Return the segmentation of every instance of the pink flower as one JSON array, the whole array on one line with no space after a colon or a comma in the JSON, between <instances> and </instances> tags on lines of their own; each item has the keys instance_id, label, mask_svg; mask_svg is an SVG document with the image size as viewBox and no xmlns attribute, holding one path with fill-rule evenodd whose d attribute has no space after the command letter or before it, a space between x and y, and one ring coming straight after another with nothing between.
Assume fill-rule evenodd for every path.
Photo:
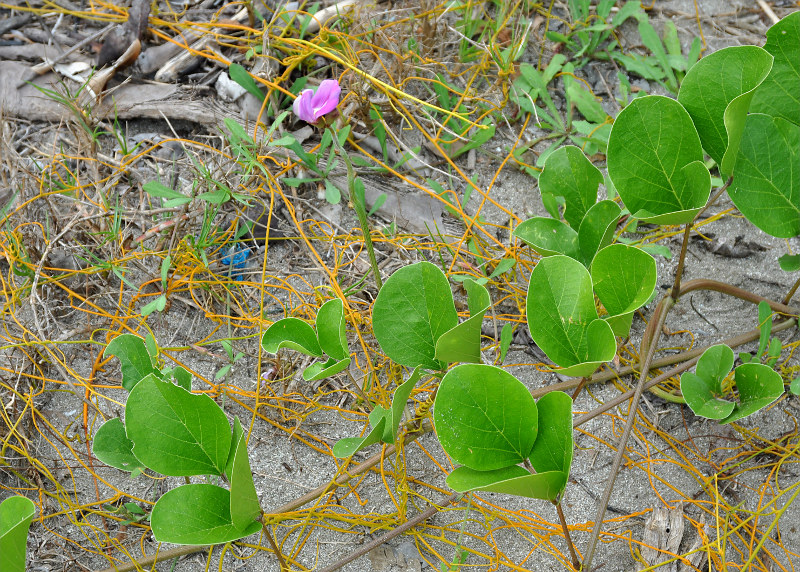
<instances>
[{"instance_id":1,"label":"pink flower","mask_svg":"<svg viewBox=\"0 0 800 572\"><path fill-rule=\"evenodd\" d=\"M321 82L316 92L309 89L303 90L294 101L293 106L294 113L301 119L309 123L314 124L323 116L334 110L338 106L341 89L337 80L329 79Z\"/></svg>"}]
</instances>

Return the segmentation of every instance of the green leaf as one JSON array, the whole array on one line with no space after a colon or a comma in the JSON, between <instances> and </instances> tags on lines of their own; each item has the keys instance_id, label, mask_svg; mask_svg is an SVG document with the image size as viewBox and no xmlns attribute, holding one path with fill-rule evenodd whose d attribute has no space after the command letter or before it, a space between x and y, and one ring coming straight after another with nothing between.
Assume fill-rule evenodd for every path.
<instances>
[{"instance_id":1,"label":"green leaf","mask_svg":"<svg viewBox=\"0 0 800 572\"><path fill-rule=\"evenodd\" d=\"M771 27L767 32L767 41L763 48L774 57L773 67L768 76L757 90L751 104L751 112L763 113L775 117L780 117L795 124L800 123L800 11L795 11Z\"/></svg>"},{"instance_id":2,"label":"green leaf","mask_svg":"<svg viewBox=\"0 0 800 572\"><path fill-rule=\"evenodd\" d=\"M192 374L185 369L184 367L180 366L176 366L172 372L173 377L177 385L187 391L191 393L191 388Z\"/></svg>"},{"instance_id":3,"label":"green leaf","mask_svg":"<svg viewBox=\"0 0 800 572\"><path fill-rule=\"evenodd\" d=\"M261 528L260 522L254 522L241 531L233 524L230 511L231 492L221 487L210 484L188 484L168 491L157 501L151 513L150 521L153 534L157 541L185 545L222 544L243 538L259 532Z\"/></svg>"},{"instance_id":4,"label":"green leaf","mask_svg":"<svg viewBox=\"0 0 800 572\"><path fill-rule=\"evenodd\" d=\"M189 203L192 199L183 194L168 187L157 181L151 181L143 185L143 190L154 197L169 199L162 204L166 208L170 208Z\"/></svg>"},{"instance_id":5,"label":"green leaf","mask_svg":"<svg viewBox=\"0 0 800 572\"><path fill-rule=\"evenodd\" d=\"M688 113L677 101L661 96L645 96L635 100L618 115L611 132L608 149L608 169L611 180L633 217L659 224L681 224L691 221L708 200L710 193L710 173L703 163L703 152L699 137Z\"/></svg>"},{"instance_id":6,"label":"green leaf","mask_svg":"<svg viewBox=\"0 0 800 572\"><path fill-rule=\"evenodd\" d=\"M341 199L341 191L329 180L325 178L325 198L328 203L335 205L340 203Z\"/></svg>"},{"instance_id":7,"label":"green leaf","mask_svg":"<svg viewBox=\"0 0 800 572\"><path fill-rule=\"evenodd\" d=\"M229 67L229 74L231 79L257 98L260 101L264 101L265 97L254 78L246 71L244 67L233 62Z\"/></svg>"},{"instance_id":8,"label":"green leaf","mask_svg":"<svg viewBox=\"0 0 800 572\"><path fill-rule=\"evenodd\" d=\"M586 267L590 266L598 251L606 247L612 242L618 221L622 212L620 208L614 201L606 200L597 203L590 208L584 217L578 230L579 259Z\"/></svg>"},{"instance_id":9,"label":"green leaf","mask_svg":"<svg viewBox=\"0 0 800 572\"><path fill-rule=\"evenodd\" d=\"M668 57L663 44L656 31L645 14L638 16L639 22L638 29L644 45L652 52L660 67L667 77L668 88L674 92L677 88L677 81L672 68L669 62Z\"/></svg>"},{"instance_id":10,"label":"green leaf","mask_svg":"<svg viewBox=\"0 0 800 572\"><path fill-rule=\"evenodd\" d=\"M565 87L565 95L569 103L575 106L585 119L593 123L604 123L608 117L600 102L597 97L580 82L567 75L563 76Z\"/></svg>"},{"instance_id":11,"label":"green leaf","mask_svg":"<svg viewBox=\"0 0 800 572\"><path fill-rule=\"evenodd\" d=\"M233 468L233 464L237 448L234 444L238 444L244 433L244 431L238 416L235 416L233 426L231 446L225 466L225 470L224 472L230 482L230 480Z\"/></svg>"},{"instance_id":12,"label":"green leaf","mask_svg":"<svg viewBox=\"0 0 800 572\"><path fill-rule=\"evenodd\" d=\"M539 186L543 196L547 194L565 199L565 207L564 218L571 228L577 231L587 211L596 203L598 188L603 181L603 177L601 173L583 153L580 149L574 146L564 146L552 153L547 159L539 179Z\"/></svg>"},{"instance_id":13,"label":"green leaf","mask_svg":"<svg viewBox=\"0 0 800 572\"><path fill-rule=\"evenodd\" d=\"M26 562L27 538L30 525L35 513L35 504L26 497L17 495L6 498L0 505L0 554L2 554L2 572L26 572Z\"/></svg>"},{"instance_id":14,"label":"green leaf","mask_svg":"<svg viewBox=\"0 0 800 572\"><path fill-rule=\"evenodd\" d=\"M719 344L707 349L699 359L697 364L696 373L687 372L681 375L680 385L683 396L689 406L696 415L712 419L723 419L734 410L735 404L722 398L723 392L722 382L730 372L734 359L733 351L727 345Z\"/></svg>"},{"instance_id":15,"label":"green leaf","mask_svg":"<svg viewBox=\"0 0 800 572\"><path fill-rule=\"evenodd\" d=\"M185 476L223 473L231 446L231 429L224 412L208 395L191 393L168 382L161 381L152 374L140 381L131 392L126 405L125 414L127 434L134 444L133 453L146 466L166 476Z\"/></svg>"},{"instance_id":16,"label":"green leaf","mask_svg":"<svg viewBox=\"0 0 800 572\"><path fill-rule=\"evenodd\" d=\"M454 461L479 471L493 470L522 462L529 455L537 434L537 407L527 388L512 375L501 369L493 366L474 364L467 364L454 367L443 377L436 395L434 407L434 425L442 447Z\"/></svg>"},{"instance_id":17,"label":"green leaf","mask_svg":"<svg viewBox=\"0 0 800 572\"><path fill-rule=\"evenodd\" d=\"M735 205L749 221L766 233L779 238L789 238L800 234L800 127L783 119L761 114L750 114L747 118L737 161L737 174L728 192Z\"/></svg>"},{"instance_id":18,"label":"green leaf","mask_svg":"<svg viewBox=\"0 0 800 572\"><path fill-rule=\"evenodd\" d=\"M360 438L344 438L339 440L333 447L333 454L338 458L344 458L349 457L361 450L375 443L380 442L384 435L386 424L386 418L382 417L380 421L369 433L366 437Z\"/></svg>"},{"instance_id":19,"label":"green leaf","mask_svg":"<svg viewBox=\"0 0 800 572\"><path fill-rule=\"evenodd\" d=\"M767 406L779 398L784 392L783 380L780 375L770 367L759 363L740 364L734 371L734 377L738 393L739 400L732 413L719 422L723 424L727 424L748 416Z\"/></svg>"},{"instance_id":20,"label":"green leaf","mask_svg":"<svg viewBox=\"0 0 800 572\"><path fill-rule=\"evenodd\" d=\"M387 356L398 364L413 368L419 365L430 369L439 370L446 366L436 359L436 343L443 334L456 326L458 319L448 280L439 268L428 262L421 262L400 268L384 284L373 306L373 328L376 339Z\"/></svg>"},{"instance_id":21,"label":"green leaf","mask_svg":"<svg viewBox=\"0 0 800 572\"><path fill-rule=\"evenodd\" d=\"M479 471L464 467L459 467L450 474L446 481L449 487L458 492L476 491L474 490L502 493L545 500L554 500L566 486L568 475L559 471L531 474L521 467L515 465L491 471Z\"/></svg>"},{"instance_id":22,"label":"green leaf","mask_svg":"<svg viewBox=\"0 0 800 572\"><path fill-rule=\"evenodd\" d=\"M529 329L534 342L557 364L567 369L565 375L586 375L594 371L599 364L613 359L616 349L616 343L611 329L605 321L599 320L595 306L591 278L588 271L579 261L563 256L554 256L540 260L531 274L528 292L526 313Z\"/></svg>"},{"instance_id":23,"label":"green leaf","mask_svg":"<svg viewBox=\"0 0 800 572\"><path fill-rule=\"evenodd\" d=\"M512 258L502 258L498 263L493 271L488 278L493 279L505 273L516 265L516 260Z\"/></svg>"},{"instance_id":24,"label":"green leaf","mask_svg":"<svg viewBox=\"0 0 800 572\"><path fill-rule=\"evenodd\" d=\"M118 357L121 363L122 375L122 387L130 392L138 382L148 375L155 372L155 367L142 339L132 334L122 334L110 341L104 351L104 357L114 356Z\"/></svg>"},{"instance_id":25,"label":"green leaf","mask_svg":"<svg viewBox=\"0 0 800 572\"><path fill-rule=\"evenodd\" d=\"M328 301L321 306L318 312L316 320L317 335L320 347L324 353L338 360L342 360L348 357L348 351L345 328L344 311L344 306L343 301L337 298Z\"/></svg>"},{"instance_id":26,"label":"green leaf","mask_svg":"<svg viewBox=\"0 0 800 572\"><path fill-rule=\"evenodd\" d=\"M410 378L396 389L392 400L391 411L391 426L386 428L391 431L391 439L386 442L393 443L398 434L400 423L402 419L403 413L410 395L414 387L421 376L422 371L420 365L412 371Z\"/></svg>"},{"instance_id":27,"label":"green leaf","mask_svg":"<svg viewBox=\"0 0 800 572\"><path fill-rule=\"evenodd\" d=\"M534 251L543 256L565 255L575 259L579 258L578 232L559 220L545 217L533 217L519 224L512 234L530 246Z\"/></svg>"},{"instance_id":28,"label":"green leaf","mask_svg":"<svg viewBox=\"0 0 800 572\"><path fill-rule=\"evenodd\" d=\"M463 282L468 294L468 304L470 312L470 318L445 333L436 341L435 359L448 363L458 362L471 363L481 363L481 357L480 351L481 329L484 316L491 304L490 296L487 289L482 285L467 277Z\"/></svg>"},{"instance_id":29,"label":"green leaf","mask_svg":"<svg viewBox=\"0 0 800 572\"><path fill-rule=\"evenodd\" d=\"M570 470L573 457L573 443L572 398L564 392L553 391L540 398L537 404L539 416L538 422L539 432L529 457L532 465L538 474L552 471L559 471L568 475Z\"/></svg>"},{"instance_id":30,"label":"green leaf","mask_svg":"<svg viewBox=\"0 0 800 572\"><path fill-rule=\"evenodd\" d=\"M306 368L303 372L303 379L310 382L331 377L341 372L349 366L351 359L348 357L339 361L334 358L330 358L325 362L317 362Z\"/></svg>"},{"instance_id":31,"label":"green leaf","mask_svg":"<svg viewBox=\"0 0 800 572\"><path fill-rule=\"evenodd\" d=\"M800 255L794 255L786 254L779 257L779 262L780 268L784 271L788 272L792 272L800 270Z\"/></svg>"},{"instance_id":32,"label":"green leaf","mask_svg":"<svg viewBox=\"0 0 800 572\"><path fill-rule=\"evenodd\" d=\"M166 296L162 294L156 298L152 301L142 307L140 312L143 317L147 317L148 316L155 311L162 312L166 306Z\"/></svg>"},{"instance_id":33,"label":"green leaf","mask_svg":"<svg viewBox=\"0 0 800 572\"><path fill-rule=\"evenodd\" d=\"M772 66L772 56L761 48L754 46L734 46L719 50L703 58L686 74L677 99L690 115L698 132L705 151L719 164L721 174L726 177L733 173L743 129L750 104L756 89L766 78Z\"/></svg>"},{"instance_id":34,"label":"green leaf","mask_svg":"<svg viewBox=\"0 0 800 572\"><path fill-rule=\"evenodd\" d=\"M615 335L628 336L631 320L618 320L628 326L622 331L614 328L614 318L630 315L649 300L655 288L657 279L657 269L655 261L652 256L637 248L619 244L615 244L605 248L598 253L591 266L591 274L594 290L609 315L606 319L611 323Z\"/></svg>"},{"instance_id":35,"label":"green leaf","mask_svg":"<svg viewBox=\"0 0 800 572\"><path fill-rule=\"evenodd\" d=\"M314 329L307 323L297 318L290 317L282 319L272 324L265 332L262 338L262 347L269 353L276 354L281 348L286 347L314 357L321 357L323 352Z\"/></svg>"},{"instance_id":36,"label":"green leaf","mask_svg":"<svg viewBox=\"0 0 800 572\"><path fill-rule=\"evenodd\" d=\"M498 363L502 364L509 349L511 343L513 339L513 335L514 331L513 326L509 323L505 323L501 331L500 338L500 350L499 354Z\"/></svg>"},{"instance_id":37,"label":"green leaf","mask_svg":"<svg viewBox=\"0 0 800 572\"><path fill-rule=\"evenodd\" d=\"M482 123L486 128L476 128L472 134L468 136L468 142L451 154L451 158L454 159L473 149L480 147L494 137L497 128L491 120L487 120Z\"/></svg>"},{"instance_id":38,"label":"green leaf","mask_svg":"<svg viewBox=\"0 0 800 572\"><path fill-rule=\"evenodd\" d=\"M797 376L790 384L790 392L794 395L800 395L800 376Z\"/></svg>"},{"instance_id":39,"label":"green leaf","mask_svg":"<svg viewBox=\"0 0 800 572\"><path fill-rule=\"evenodd\" d=\"M231 447L235 452L230 478L230 511L232 524L240 531L245 531L259 518L261 511L258 496L254 483L248 456L246 436L242 435L235 446Z\"/></svg>"},{"instance_id":40,"label":"green leaf","mask_svg":"<svg viewBox=\"0 0 800 572\"><path fill-rule=\"evenodd\" d=\"M127 436L123 422L118 418L114 418L105 422L98 430L94 437L92 450L94 455L102 462L108 465L124 471L131 472L136 471L140 472L146 467L132 454L133 443Z\"/></svg>"}]
</instances>

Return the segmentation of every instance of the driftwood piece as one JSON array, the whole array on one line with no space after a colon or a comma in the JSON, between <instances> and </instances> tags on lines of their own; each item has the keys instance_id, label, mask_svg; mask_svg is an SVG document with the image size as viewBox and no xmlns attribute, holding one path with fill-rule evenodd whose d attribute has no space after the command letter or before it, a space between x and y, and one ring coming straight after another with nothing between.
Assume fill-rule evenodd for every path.
<instances>
[{"instance_id":1,"label":"driftwood piece","mask_svg":"<svg viewBox=\"0 0 800 572\"><path fill-rule=\"evenodd\" d=\"M142 118L183 120L211 126L221 123L224 117L239 117L238 108L224 106L215 98L198 99L196 91L176 85L131 83L119 86L110 94L106 94L100 103L93 107L92 116L96 119L114 118L115 110L119 119L131 119ZM37 121L57 122L71 117L69 111L37 90L34 86L26 84L17 89L15 85L29 67L16 62L0 61L0 107L6 115ZM51 89L59 81L56 75L49 73L35 79L34 84Z\"/></svg>"},{"instance_id":2,"label":"driftwood piece","mask_svg":"<svg viewBox=\"0 0 800 572\"><path fill-rule=\"evenodd\" d=\"M664 572L676 572L678 568L677 563L670 554L677 554L684 534L684 518L682 506L678 504L673 510L662 506L654 508L650 516L646 521L642 540L641 555L647 566L653 566L673 560L658 569ZM646 567L641 563L637 563L637 570L642 570Z\"/></svg>"}]
</instances>

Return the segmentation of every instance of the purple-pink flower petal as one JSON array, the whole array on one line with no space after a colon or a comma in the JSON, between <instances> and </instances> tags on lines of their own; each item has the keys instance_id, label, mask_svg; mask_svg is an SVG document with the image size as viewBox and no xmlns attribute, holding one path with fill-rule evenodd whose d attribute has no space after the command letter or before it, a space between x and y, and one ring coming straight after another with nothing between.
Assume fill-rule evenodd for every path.
<instances>
[{"instance_id":1,"label":"purple-pink flower petal","mask_svg":"<svg viewBox=\"0 0 800 572\"><path fill-rule=\"evenodd\" d=\"M294 112L300 119L313 124L316 120L313 113L312 105L312 101L314 93L311 89L304 90L298 95L293 104L293 108Z\"/></svg>"},{"instance_id":2,"label":"purple-pink flower petal","mask_svg":"<svg viewBox=\"0 0 800 572\"><path fill-rule=\"evenodd\" d=\"M334 110L338 106L341 89L337 81L332 79L323 81L315 93L310 89L303 90L297 97L293 104L294 113L301 119L309 123L316 123L321 117Z\"/></svg>"},{"instance_id":3,"label":"purple-pink flower petal","mask_svg":"<svg viewBox=\"0 0 800 572\"><path fill-rule=\"evenodd\" d=\"M341 89L337 80L329 79L331 80L324 80L320 85L312 100L313 104L314 114L317 119L334 110L338 106Z\"/></svg>"}]
</instances>

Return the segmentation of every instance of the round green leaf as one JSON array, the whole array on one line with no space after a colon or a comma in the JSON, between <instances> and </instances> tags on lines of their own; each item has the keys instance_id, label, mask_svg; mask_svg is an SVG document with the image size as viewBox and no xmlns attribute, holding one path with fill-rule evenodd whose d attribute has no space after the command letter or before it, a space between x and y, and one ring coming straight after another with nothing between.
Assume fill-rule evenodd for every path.
<instances>
[{"instance_id":1,"label":"round green leaf","mask_svg":"<svg viewBox=\"0 0 800 572\"><path fill-rule=\"evenodd\" d=\"M578 238L578 233L568 225L558 220L545 217L533 217L523 222L513 231L513 235L525 242L536 252L542 256L549 256L561 254L574 258L579 257Z\"/></svg>"},{"instance_id":2,"label":"round green leaf","mask_svg":"<svg viewBox=\"0 0 800 572\"><path fill-rule=\"evenodd\" d=\"M138 469L140 473L145 468L139 460L132 454L133 442L128 439L124 425L118 417L107 421L98 429L93 441L93 453L101 462L124 471L132 472Z\"/></svg>"},{"instance_id":3,"label":"round green leaf","mask_svg":"<svg viewBox=\"0 0 800 572\"><path fill-rule=\"evenodd\" d=\"M207 395L190 393L179 387L149 375L135 386L128 399L125 411L127 436L134 443L133 454L146 466L166 476L185 476L214 474L219 475L224 472L231 445L232 432L226 416L220 407Z\"/></svg>"},{"instance_id":4,"label":"round green leaf","mask_svg":"<svg viewBox=\"0 0 800 572\"><path fill-rule=\"evenodd\" d=\"M609 314L609 319L632 313L648 301L655 288L657 279L657 269L655 261L651 255L637 248L620 244L614 244L603 249L595 257L591 267L591 275L595 293ZM615 335L626 336L628 331L615 331Z\"/></svg>"},{"instance_id":5,"label":"round green leaf","mask_svg":"<svg viewBox=\"0 0 800 572\"><path fill-rule=\"evenodd\" d=\"M553 391L540 398L537 403L538 415L538 434L532 450L529 456L530 462L537 473L544 473L552 471L559 471L568 475L570 470L573 457L573 443L572 398L564 392Z\"/></svg>"},{"instance_id":6,"label":"round green leaf","mask_svg":"<svg viewBox=\"0 0 800 572\"><path fill-rule=\"evenodd\" d=\"M324 353L338 361L348 358L348 350L345 331L344 308L342 300L338 299L333 299L328 301L320 307L316 320L317 333L320 346Z\"/></svg>"},{"instance_id":7,"label":"round green leaf","mask_svg":"<svg viewBox=\"0 0 800 572\"><path fill-rule=\"evenodd\" d=\"M779 398L784 392L783 380L780 375L771 368L763 364L757 363L740 364L734 371L735 380L738 391L739 402L731 414L721 421L722 424L730 423L750 415L763 408Z\"/></svg>"},{"instance_id":8,"label":"round green leaf","mask_svg":"<svg viewBox=\"0 0 800 572\"><path fill-rule=\"evenodd\" d=\"M763 48L774 57L773 67L768 76L756 91L751 104L751 112L762 113L787 120L796 124L800 123L800 11L795 11L771 27L767 32L767 41Z\"/></svg>"},{"instance_id":9,"label":"round green leaf","mask_svg":"<svg viewBox=\"0 0 800 572\"><path fill-rule=\"evenodd\" d=\"M736 176L728 192L735 205L749 221L768 234L781 238L789 238L800 234L800 126L781 118L775 118L762 114L750 114L747 118L738 157Z\"/></svg>"},{"instance_id":10,"label":"round green leaf","mask_svg":"<svg viewBox=\"0 0 800 572\"><path fill-rule=\"evenodd\" d=\"M529 454L537 435L537 407L527 388L511 374L493 366L474 364L466 364L455 367L444 376L437 392L434 408L434 423L441 445L454 461L479 471L493 470L522 462Z\"/></svg>"},{"instance_id":11,"label":"round green leaf","mask_svg":"<svg viewBox=\"0 0 800 572\"><path fill-rule=\"evenodd\" d=\"M601 173L591 162L577 146L563 146L548 156L539 180L540 193L565 198L564 218L573 229L578 229L586 212L596 203L598 188L603 181L603 177Z\"/></svg>"},{"instance_id":12,"label":"round green leaf","mask_svg":"<svg viewBox=\"0 0 800 572\"><path fill-rule=\"evenodd\" d=\"M0 569L4 572L24 572L26 568L27 537L30 525L35 513L35 504L26 497L15 495L4 500L0 505Z\"/></svg>"},{"instance_id":13,"label":"round green leaf","mask_svg":"<svg viewBox=\"0 0 800 572\"><path fill-rule=\"evenodd\" d=\"M435 358L436 343L443 334L457 325L458 319L448 280L439 268L429 262L421 262L398 269L385 283L374 304L372 317L374 334L385 354L396 363L412 368L421 365L426 368L438 370L446 366Z\"/></svg>"},{"instance_id":14,"label":"round green leaf","mask_svg":"<svg viewBox=\"0 0 800 572\"><path fill-rule=\"evenodd\" d=\"M718 344L707 349L697 362L696 373L687 372L683 374L680 381L681 391L687 404L696 415L712 419L723 419L733 411L735 404L723 398L723 381L730 372L734 361L734 354L730 347L724 344Z\"/></svg>"},{"instance_id":15,"label":"round green leaf","mask_svg":"<svg viewBox=\"0 0 800 572\"><path fill-rule=\"evenodd\" d=\"M531 274L527 298L526 313L529 330L534 341L556 365L568 368L578 365L580 373L587 369L590 374L598 363L612 360L616 349L614 335L606 322L598 319L589 271L579 262L566 256L555 256L542 259ZM571 371L567 375L585 375Z\"/></svg>"},{"instance_id":16,"label":"round green leaf","mask_svg":"<svg viewBox=\"0 0 800 572\"><path fill-rule=\"evenodd\" d=\"M233 524L230 511L231 494L228 490L212 484L189 484L168 491L156 502L151 513L150 521L153 534L157 541L185 545L221 544L244 538L260 531L262 525L255 521L240 530Z\"/></svg>"},{"instance_id":17,"label":"round green leaf","mask_svg":"<svg viewBox=\"0 0 800 572\"><path fill-rule=\"evenodd\" d=\"M705 150L719 165L723 177L732 174L747 113L756 88L765 80L772 66L772 56L761 48L754 46L734 46L719 50L703 58L689 70L681 86L678 99L692 118Z\"/></svg>"},{"instance_id":18,"label":"round green leaf","mask_svg":"<svg viewBox=\"0 0 800 572\"><path fill-rule=\"evenodd\" d=\"M314 329L307 323L297 318L284 318L272 324L265 332L262 338L262 347L269 353L276 354L283 346L311 356L320 357L323 352Z\"/></svg>"},{"instance_id":19,"label":"round green leaf","mask_svg":"<svg viewBox=\"0 0 800 572\"><path fill-rule=\"evenodd\" d=\"M634 217L659 224L679 224L691 221L708 200L711 186L710 174L703 163L703 153L700 139L689 115L679 102L663 96L646 96L637 99L620 112L613 125L608 146L608 172L616 190Z\"/></svg>"},{"instance_id":20,"label":"round green leaf","mask_svg":"<svg viewBox=\"0 0 800 572\"><path fill-rule=\"evenodd\" d=\"M552 501L556 499L566 485L568 476L565 472L554 471L532 474L521 467L512 464L512 466L490 471L477 471L466 466L458 467L446 479L447 486L458 492L477 491L475 490L501 493Z\"/></svg>"}]
</instances>

